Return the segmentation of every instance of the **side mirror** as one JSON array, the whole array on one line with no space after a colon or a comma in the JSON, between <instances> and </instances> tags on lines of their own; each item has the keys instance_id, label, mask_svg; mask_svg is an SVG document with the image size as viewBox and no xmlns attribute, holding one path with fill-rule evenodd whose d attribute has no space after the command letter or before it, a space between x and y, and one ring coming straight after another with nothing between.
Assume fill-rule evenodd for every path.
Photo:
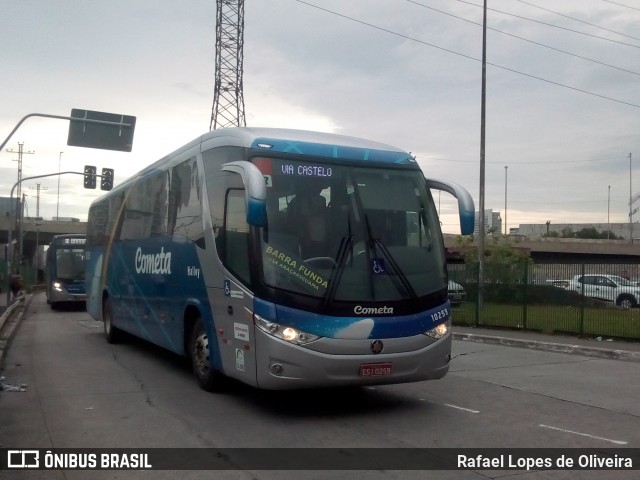
<instances>
[{"instance_id":1,"label":"side mirror","mask_svg":"<svg viewBox=\"0 0 640 480\"><path fill-rule=\"evenodd\" d=\"M474 233L475 217L475 209L473 199L467 190L463 187L455 183L451 182L426 178L427 187L430 188L447 192L453 195L458 200L459 216L462 235L470 235Z\"/></svg>"},{"instance_id":2,"label":"side mirror","mask_svg":"<svg viewBox=\"0 0 640 480\"><path fill-rule=\"evenodd\" d=\"M264 178L262 173L253 163L246 161L234 161L222 165L222 171L240 174L245 187L245 197L247 216L246 220L248 224L264 228L267 224L266 201L266 187Z\"/></svg>"}]
</instances>

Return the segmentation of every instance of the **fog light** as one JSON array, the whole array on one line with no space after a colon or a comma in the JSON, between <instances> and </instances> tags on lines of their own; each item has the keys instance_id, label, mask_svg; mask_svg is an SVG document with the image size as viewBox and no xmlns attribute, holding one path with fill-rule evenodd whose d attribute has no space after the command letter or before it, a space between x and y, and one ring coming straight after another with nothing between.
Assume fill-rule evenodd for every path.
<instances>
[{"instance_id":1,"label":"fog light","mask_svg":"<svg viewBox=\"0 0 640 480\"><path fill-rule=\"evenodd\" d=\"M271 365L270 368L271 373L278 376L282 374L283 370L283 365L279 363L275 363Z\"/></svg>"}]
</instances>

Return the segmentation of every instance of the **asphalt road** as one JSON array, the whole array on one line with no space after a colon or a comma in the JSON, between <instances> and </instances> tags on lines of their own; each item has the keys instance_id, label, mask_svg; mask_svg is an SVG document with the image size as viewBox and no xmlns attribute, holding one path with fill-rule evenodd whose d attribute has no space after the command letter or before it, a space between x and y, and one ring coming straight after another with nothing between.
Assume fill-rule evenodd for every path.
<instances>
[{"instance_id":1,"label":"asphalt road","mask_svg":"<svg viewBox=\"0 0 640 480\"><path fill-rule=\"evenodd\" d=\"M629 362L471 342L454 341L454 357L449 374L439 381L369 388L288 392L263 392L233 383L223 395L200 391L185 361L160 349L133 339L119 345L106 344L100 323L94 321L83 311L51 311L42 295L36 295L9 348L2 374L10 384L27 384L25 392L0 392L0 448L132 448L187 447L210 448L258 447L298 448L401 447L506 448L521 447L601 449L640 447L640 362ZM213 478L236 479L397 478L478 479L509 477L517 473L519 480L544 479L636 479L639 472L567 471L554 470L523 472L505 471L313 471L164 471L142 472L57 470L53 471L0 471L1 479Z\"/></svg>"}]
</instances>

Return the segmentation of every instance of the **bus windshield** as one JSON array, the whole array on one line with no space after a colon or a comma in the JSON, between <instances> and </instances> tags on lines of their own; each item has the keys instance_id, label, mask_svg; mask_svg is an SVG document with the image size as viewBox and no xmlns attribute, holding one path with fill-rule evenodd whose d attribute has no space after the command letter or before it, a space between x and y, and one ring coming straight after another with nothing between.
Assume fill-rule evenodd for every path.
<instances>
[{"instance_id":1,"label":"bus windshield","mask_svg":"<svg viewBox=\"0 0 640 480\"><path fill-rule=\"evenodd\" d=\"M84 279L85 273L85 268L84 264L85 256L85 252L84 247L75 247L71 248L63 247L55 247L55 256L57 279Z\"/></svg>"},{"instance_id":2,"label":"bus windshield","mask_svg":"<svg viewBox=\"0 0 640 480\"><path fill-rule=\"evenodd\" d=\"M416 298L439 291L446 282L444 250L434 204L421 171L417 169L380 168L318 162L314 163L275 159L253 159L267 179L267 227L263 228L261 239L263 281L269 286L331 301L389 301Z\"/></svg>"}]
</instances>

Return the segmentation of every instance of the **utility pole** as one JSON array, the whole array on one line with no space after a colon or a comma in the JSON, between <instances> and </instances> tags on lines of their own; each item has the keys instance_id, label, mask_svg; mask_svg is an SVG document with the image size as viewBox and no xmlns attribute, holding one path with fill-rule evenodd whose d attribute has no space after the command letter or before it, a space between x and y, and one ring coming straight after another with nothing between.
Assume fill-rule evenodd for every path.
<instances>
[{"instance_id":1,"label":"utility pole","mask_svg":"<svg viewBox=\"0 0 640 480\"><path fill-rule=\"evenodd\" d=\"M40 204L40 191L49 189L46 187L41 187L41 183L37 182L36 185L36 221L35 219L36 233L35 260L32 264L38 270L40 265L39 233L40 228L41 224L40 219L40 210L39 212ZM30 189L34 189L34 187L30 187Z\"/></svg>"},{"instance_id":2,"label":"utility pole","mask_svg":"<svg viewBox=\"0 0 640 480\"><path fill-rule=\"evenodd\" d=\"M25 143L18 143L18 151L7 149L6 151L9 153L18 153L18 159L13 161L18 161L18 176L17 181L21 183L22 177L22 170L23 154L34 154L34 151L24 151L23 147ZM18 199L21 198L21 189L19 185L16 194ZM17 184L20 185L20 183Z\"/></svg>"},{"instance_id":3,"label":"utility pole","mask_svg":"<svg viewBox=\"0 0 640 480\"><path fill-rule=\"evenodd\" d=\"M18 234L21 235L22 216L22 212L24 199L21 192L22 170L23 154L34 154L34 151L24 151L24 142L22 143L18 142L18 151L6 149L8 153L18 153L18 159L13 161L18 161L18 175L17 179L18 183L18 187L16 197L17 202L16 205L16 222L15 229ZM19 253L21 259L22 252L21 247ZM14 264L16 259L11 259L14 260Z\"/></svg>"},{"instance_id":4,"label":"utility pole","mask_svg":"<svg viewBox=\"0 0 640 480\"><path fill-rule=\"evenodd\" d=\"M628 156L629 160L629 221L630 241L633 245L633 226L632 217L633 213L632 208L633 208L632 189L632 155L630 152Z\"/></svg>"},{"instance_id":5,"label":"utility pole","mask_svg":"<svg viewBox=\"0 0 640 480\"><path fill-rule=\"evenodd\" d=\"M40 208L40 194L41 190L46 190L49 188L47 187L41 187L41 183L37 183L35 188L36 190L36 201L37 199L36 206L36 213L35 217L38 218L40 217L39 206ZM30 187L30 189L34 189L34 187Z\"/></svg>"},{"instance_id":6,"label":"utility pole","mask_svg":"<svg viewBox=\"0 0 640 480\"><path fill-rule=\"evenodd\" d=\"M23 237L26 232L22 233L22 226L24 218L24 210L26 193L25 195L23 192L22 197L21 207L19 218L20 216L20 220L19 224L20 226L20 230L18 230L19 240L18 256L20 263L22 263L23 255Z\"/></svg>"},{"instance_id":7,"label":"utility pole","mask_svg":"<svg viewBox=\"0 0 640 480\"><path fill-rule=\"evenodd\" d=\"M611 239L610 238L610 202L611 194L610 196L611 187L609 184L608 189L608 193L607 212L607 229L608 227L607 234L607 240Z\"/></svg>"},{"instance_id":8,"label":"utility pole","mask_svg":"<svg viewBox=\"0 0 640 480\"><path fill-rule=\"evenodd\" d=\"M480 174L479 197L479 226L478 249L478 301L477 312L482 311L484 304L484 268L485 238L485 220L484 216L485 202L485 135L486 101L486 34L487 12L487 0L484 0L483 7L483 30L482 53L482 71L481 94L481 128L480 151ZM479 319L477 316L476 322L477 324Z\"/></svg>"}]
</instances>

